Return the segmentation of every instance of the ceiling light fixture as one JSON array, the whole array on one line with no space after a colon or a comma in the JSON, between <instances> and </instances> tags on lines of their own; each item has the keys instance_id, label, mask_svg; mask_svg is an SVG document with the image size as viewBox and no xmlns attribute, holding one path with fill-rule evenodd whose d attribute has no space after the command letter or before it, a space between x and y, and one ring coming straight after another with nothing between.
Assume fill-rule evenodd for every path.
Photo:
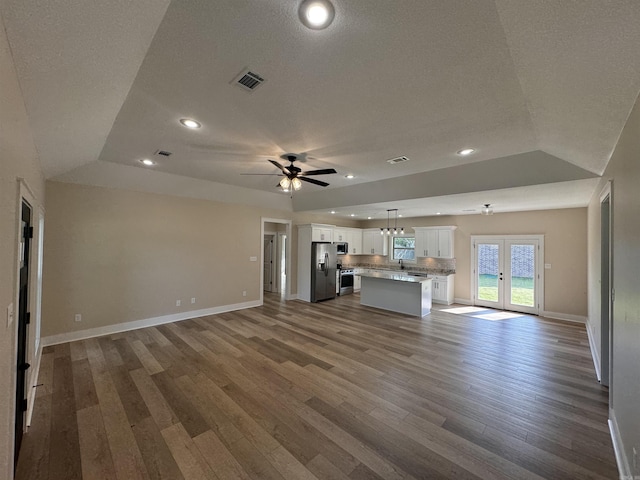
<instances>
[{"instance_id":1,"label":"ceiling light fixture","mask_svg":"<svg viewBox=\"0 0 640 480\"><path fill-rule=\"evenodd\" d=\"M380 231L381 235L392 235L390 234L396 235L399 233L404 236L404 228L400 226L400 231L398 232L397 222L398 216L398 209L387 209L387 214L388 218L387 221L387 228L380 228L381 232ZM395 223L393 229L390 228L390 212L395 212Z\"/></svg>"},{"instance_id":2,"label":"ceiling light fixture","mask_svg":"<svg viewBox=\"0 0 640 480\"><path fill-rule=\"evenodd\" d=\"M486 216L493 215L493 209L491 206L491 204L484 204L483 208L481 210L481 214Z\"/></svg>"},{"instance_id":3,"label":"ceiling light fixture","mask_svg":"<svg viewBox=\"0 0 640 480\"><path fill-rule=\"evenodd\" d=\"M302 183L300 179L296 177L294 177L291 181L292 188L297 191L301 189Z\"/></svg>"},{"instance_id":4,"label":"ceiling light fixture","mask_svg":"<svg viewBox=\"0 0 640 480\"><path fill-rule=\"evenodd\" d=\"M436 215L441 215L441 212L437 212Z\"/></svg>"},{"instance_id":5,"label":"ceiling light fixture","mask_svg":"<svg viewBox=\"0 0 640 480\"><path fill-rule=\"evenodd\" d=\"M335 12L333 5L329 0L305 0L300 4L299 11L299 16L302 23L310 29L319 30L326 28L331 24L334 18Z\"/></svg>"},{"instance_id":6,"label":"ceiling light fixture","mask_svg":"<svg viewBox=\"0 0 640 480\"><path fill-rule=\"evenodd\" d=\"M337 211L334 210L330 211L331 214L335 214L336 212Z\"/></svg>"},{"instance_id":7,"label":"ceiling light fixture","mask_svg":"<svg viewBox=\"0 0 640 480\"><path fill-rule=\"evenodd\" d=\"M353 179L354 177L354 175L352 174L347 174L349 175L345 175L345 178L349 179Z\"/></svg>"},{"instance_id":8,"label":"ceiling light fixture","mask_svg":"<svg viewBox=\"0 0 640 480\"><path fill-rule=\"evenodd\" d=\"M291 184L291 180L287 177L283 177L280 181L279 184L283 189L288 191L289 188Z\"/></svg>"},{"instance_id":9,"label":"ceiling light fixture","mask_svg":"<svg viewBox=\"0 0 640 480\"><path fill-rule=\"evenodd\" d=\"M153 166L157 163L149 159L142 159L140 160L139 160L143 165L148 166Z\"/></svg>"},{"instance_id":10,"label":"ceiling light fixture","mask_svg":"<svg viewBox=\"0 0 640 480\"><path fill-rule=\"evenodd\" d=\"M191 129L196 129L201 128L201 123L198 122L192 119L186 118L182 118L181 120L180 118L180 123L184 126Z\"/></svg>"},{"instance_id":11,"label":"ceiling light fixture","mask_svg":"<svg viewBox=\"0 0 640 480\"><path fill-rule=\"evenodd\" d=\"M467 156L473 154L475 151L476 150L471 148L468 148L464 149L457 151L457 154L461 156Z\"/></svg>"},{"instance_id":12,"label":"ceiling light fixture","mask_svg":"<svg viewBox=\"0 0 640 480\"><path fill-rule=\"evenodd\" d=\"M353 213L349 215L352 217L354 217L357 216Z\"/></svg>"},{"instance_id":13,"label":"ceiling light fixture","mask_svg":"<svg viewBox=\"0 0 640 480\"><path fill-rule=\"evenodd\" d=\"M373 218L370 216L367 217L368 221L369 220Z\"/></svg>"}]
</instances>

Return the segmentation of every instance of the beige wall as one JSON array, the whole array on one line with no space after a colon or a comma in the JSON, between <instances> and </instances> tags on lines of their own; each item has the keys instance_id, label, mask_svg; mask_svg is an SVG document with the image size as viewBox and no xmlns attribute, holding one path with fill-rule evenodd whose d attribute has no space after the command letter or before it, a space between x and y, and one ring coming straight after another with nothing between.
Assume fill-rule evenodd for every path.
<instances>
[{"instance_id":1,"label":"beige wall","mask_svg":"<svg viewBox=\"0 0 640 480\"><path fill-rule=\"evenodd\" d=\"M613 319L613 342L612 355L613 375L610 388L612 399L611 405L620 433L623 449L629 466L633 468L633 448L640 452L640 416L637 411L640 395L640 173L640 101L637 101L605 171L600 186L596 191L589 207L589 292L590 298L589 321L595 332L599 348L600 312L600 214L599 195L607 180L612 180L613 230L613 287L615 291Z\"/></svg>"},{"instance_id":2,"label":"beige wall","mask_svg":"<svg viewBox=\"0 0 640 480\"><path fill-rule=\"evenodd\" d=\"M250 262L250 255L260 258L262 247L260 236L261 217L289 219L291 213L170 196L52 182L47 182L48 205L45 244L43 307L43 336L47 336L184 312L259 300L261 267L260 261ZM74 322L74 314L82 314L82 322ZM176 307L176 300L181 300L181 307ZM196 304L189 303L192 297L196 298Z\"/></svg>"},{"instance_id":3,"label":"beige wall","mask_svg":"<svg viewBox=\"0 0 640 480\"><path fill-rule=\"evenodd\" d=\"M15 345L17 320L8 328L6 318L6 309L16 298L16 285L17 239L16 218L19 206L18 199L19 192L18 177L24 178L35 196L34 214L44 205L44 182L35 148L1 17L0 18L0 192L0 313L0 389L3 393L0 397L0 456L0 478L12 478L14 430L15 373L16 369ZM33 342L29 343L29 356L33 354Z\"/></svg>"},{"instance_id":4,"label":"beige wall","mask_svg":"<svg viewBox=\"0 0 640 480\"><path fill-rule=\"evenodd\" d=\"M459 227L454 232L456 265L455 298L469 301L471 297L470 288L470 235L507 235L540 234L545 235L545 258L543 262L552 264L552 270L545 270L545 288L544 297L545 311L587 317L587 208L578 208L497 214L490 216L473 215L412 218L403 218L402 223L406 231L415 226L455 225ZM363 223L363 228L386 226L386 222L372 222Z\"/></svg>"}]
</instances>

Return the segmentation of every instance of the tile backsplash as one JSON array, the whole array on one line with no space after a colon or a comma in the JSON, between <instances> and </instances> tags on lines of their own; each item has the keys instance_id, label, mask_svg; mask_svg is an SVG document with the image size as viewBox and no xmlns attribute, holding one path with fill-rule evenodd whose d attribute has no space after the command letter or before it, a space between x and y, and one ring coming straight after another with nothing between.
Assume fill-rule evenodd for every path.
<instances>
[{"instance_id":1,"label":"tile backsplash","mask_svg":"<svg viewBox=\"0 0 640 480\"><path fill-rule=\"evenodd\" d=\"M374 268L394 270L400 270L400 266L398 260L389 260L389 256L377 255L344 255L338 257L338 263L341 263L343 267L362 268ZM427 258L419 257L415 263L405 263L405 270L425 272L433 274L439 274L443 275L450 274L455 274L456 264L456 259Z\"/></svg>"}]
</instances>

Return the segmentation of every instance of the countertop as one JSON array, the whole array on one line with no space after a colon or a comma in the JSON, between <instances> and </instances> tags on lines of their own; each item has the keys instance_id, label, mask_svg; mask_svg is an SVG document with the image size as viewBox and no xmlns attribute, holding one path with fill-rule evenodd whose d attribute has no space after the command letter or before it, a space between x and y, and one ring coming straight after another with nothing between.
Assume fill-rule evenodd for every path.
<instances>
[{"instance_id":1,"label":"countertop","mask_svg":"<svg viewBox=\"0 0 640 480\"><path fill-rule=\"evenodd\" d=\"M363 277L376 278L383 279L406 282L413 283L420 283L433 280L430 278L416 276L412 276L406 273L377 272L372 272L370 273L361 273L355 274Z\"/></svg>"}]
</instances>

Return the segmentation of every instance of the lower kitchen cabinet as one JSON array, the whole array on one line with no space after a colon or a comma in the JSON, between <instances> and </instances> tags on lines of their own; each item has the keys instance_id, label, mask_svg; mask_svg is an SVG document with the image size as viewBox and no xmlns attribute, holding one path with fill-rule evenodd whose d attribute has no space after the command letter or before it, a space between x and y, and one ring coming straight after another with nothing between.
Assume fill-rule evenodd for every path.
<instances>
[{"instance_id":1,"label":"lower kitchen cabinet","mask_svg":"<svg viewBox=\"0 0 640 480\"><path fill-rule=\"evenodd\" d=\"M436 276L432 277L432 302L449 305L454 303L454 283L455 275L449 275L445 276Z\"/></svg>"}]
</instances>

